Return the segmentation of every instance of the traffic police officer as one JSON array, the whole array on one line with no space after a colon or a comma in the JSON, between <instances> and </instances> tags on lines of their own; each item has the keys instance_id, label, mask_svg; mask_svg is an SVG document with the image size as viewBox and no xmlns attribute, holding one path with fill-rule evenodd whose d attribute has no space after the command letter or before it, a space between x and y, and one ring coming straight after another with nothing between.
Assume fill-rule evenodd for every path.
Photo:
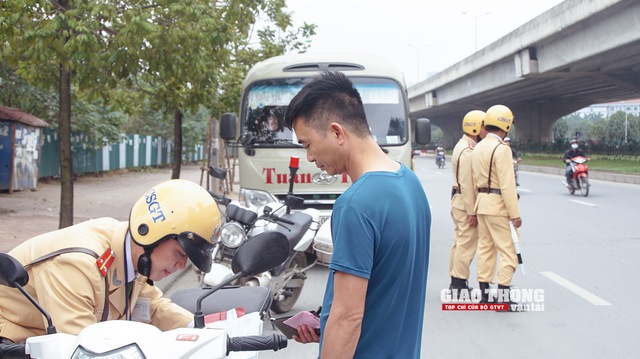
<instances>
[{"instance_id":1,"label":"traffic police officer","mask_svg":"<svg viewBox=\"0 0 640 359\"><path fill-rule=\"evenodd\" d=\"M513 125L513 115L510 109L503 105L496 105L488 108L484 121L484 126L487 132L486 136L475 148L472 154L472 160L473 172L478 192L475 206L478 222L478 233L479 237L477 266L478 274L478 279L482 293L482 302L488 302L490 285L493 281L496 274L497 253L501 254L497 268L497 279L499 292L508 294L513 274L518 264L515 248L512 241L509 223L513 223L514 227L519 228L522 223L518 203L511 148L502 141ZM504 302L510 302L507 298Z\"/></svg>"},{"instance_id":2,"label":"traffic police officer","mask_svg":"<svg viewBox=\"0 0 640 359\"><path fill-rule=\"evenodd\" d=\"M50 315L59 333L78 334L83 328L100 321L120 319L147 322L164 331L187 326L194 317L191 313L163 297L163 293L153 285L153 280L160 280L176 270L183 269L188 258L203 272L208 272L212 264L213 237L220 223L220 213L215 202L204 188L191 181L176 179L159 183L137 200L132 207L128 221L120 221L113 218L99 218L37 236L22 243L8 253L26 267L30 280L24 288ZM18 343L29 337L45 334L46 321L37 309L18 291L12 288L0 286L0 358L4 344Z\"/></svg>"},{"instance_id":3,"label":"traffic police officer","mask_svg":"<svg viewBox=\"0 0 640 359\"><path fill-rule=\"evenodd\" d=\"M472 110L465 115L462 122L463 135L454 148L452 156L453 181L451 203L451 214L454 224L454 239L450 254L449 273L451 277L450 289L454 290L453 296L458 298L460 290L468 289L469 268L475 254L478 242L477 225L477 219L475 209L477 190L472 172L472 152L477 142L486 135L482 125L486 114L482 111Z\"/></svg>"}]
</instances>

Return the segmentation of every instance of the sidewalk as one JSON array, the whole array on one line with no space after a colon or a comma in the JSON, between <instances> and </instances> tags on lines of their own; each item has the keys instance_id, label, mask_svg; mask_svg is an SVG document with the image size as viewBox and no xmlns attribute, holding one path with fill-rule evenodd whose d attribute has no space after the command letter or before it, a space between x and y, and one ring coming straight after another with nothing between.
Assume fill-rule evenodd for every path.
<instances>
[{"instance_id":1,"label":"sidewalk","mask_svg":"<svg viewBox=\"0 0 640 359\"><path fill-rule=\"evenodd\" d=\"M123 221L127 220L132 205L147 190L154 185L171 178L171 167L140 171L103 174L96 176L87 175L79 177L74 183L74 223L79 223L86 220L103 217L112 217ZM36 235L58 229L59 222L60 184L58 180L47 183L40 180L37 191L26 191L0 194L0 252L6 252L26 240ZM207 173L202 174L199 164L188 164L181 167L180 178L206 185Z\"/></svg>"}]
</instances>

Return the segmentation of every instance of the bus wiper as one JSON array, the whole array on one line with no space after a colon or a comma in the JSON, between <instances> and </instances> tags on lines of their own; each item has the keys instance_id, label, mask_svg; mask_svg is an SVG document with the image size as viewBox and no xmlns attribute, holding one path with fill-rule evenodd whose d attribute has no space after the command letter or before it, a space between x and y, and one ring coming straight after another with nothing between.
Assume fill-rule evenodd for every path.
<instances>
[{"instance_id":1,"label":"bus wiper","mask_svg":"<svg viewBox=\"0 0 640 359\"><path fill-rule=\"evenodd\" d=\"M302 147L302 145L298 143L296 143L289 139L266 139L264 140L260 140L255 142L254 145L263 146L289 147Z\"/></svg>"}]
</instances>

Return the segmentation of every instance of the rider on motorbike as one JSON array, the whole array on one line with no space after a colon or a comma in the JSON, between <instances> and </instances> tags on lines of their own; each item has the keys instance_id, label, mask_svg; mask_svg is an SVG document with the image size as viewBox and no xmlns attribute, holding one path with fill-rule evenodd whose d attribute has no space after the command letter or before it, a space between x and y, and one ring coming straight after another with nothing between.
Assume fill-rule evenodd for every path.
<instances>
[{"instance_id":1,"label":"rider on motorbike","mask_svg":"<svg viewBox=\"0 0 640 359\"><path fill-rule=\"evenodd\" d=\"M436 163L437 165L440 159L444 162L445 160L445 150L443 146L442 145L438 145L435 152L436 152Z\"/></svg>"},{"instance_id":2,"label":"rider on motorbike","mask_svg":"<svg viewBox=\"0 0 640 359\"><path fill-rule=\"evenodd\" d=\"M586 156L584 152L579 148L579 142L577 138L575 138L570 142L571 148L564 152L563 160L566 165L566 169L565 174L567 186L571 189L573 187L572 183L573 169L571 165L571 159L578 156Z\"/></svg>"},{"instance_id":3,"label":"rider on motorbike","mask_svg":"<svg viewBox=\"0 0 640 359\"><path fill-rule=\"evenodd\" d=\"M505 137L503 141L506 144L511 148L512 155L514 163L514 171L516 179L516 185L519 186L518 179L518 164L522 159L517 151L512 145L509 137Z\"/></svg>"}]
</instances>

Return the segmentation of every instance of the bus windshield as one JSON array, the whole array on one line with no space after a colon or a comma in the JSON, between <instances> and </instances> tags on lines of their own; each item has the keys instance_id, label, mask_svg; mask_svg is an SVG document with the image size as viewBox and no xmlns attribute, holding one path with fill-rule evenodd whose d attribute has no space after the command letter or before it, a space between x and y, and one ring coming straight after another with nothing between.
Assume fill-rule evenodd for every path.
<instances>
[{"instance_id":1,"label":"bus windshield","mask_svg":"<svg viewBox=\"0 0 640 359\"><path fill-rule=\"evenodd\" d=\"M311 78L287 78L256 81L247 88L243 101L241 117L241 129L244 140L250 139L249 143L258 146L291 147L300 147L292 132L284 124L284 119L287 106L291 100ZM408 138L408 122L402 90L396 82L388 79L351 77L350 79L360 94L363 101L367 118L373 137L380 146L404 145Z\"/></svg>"}]
</instances>

